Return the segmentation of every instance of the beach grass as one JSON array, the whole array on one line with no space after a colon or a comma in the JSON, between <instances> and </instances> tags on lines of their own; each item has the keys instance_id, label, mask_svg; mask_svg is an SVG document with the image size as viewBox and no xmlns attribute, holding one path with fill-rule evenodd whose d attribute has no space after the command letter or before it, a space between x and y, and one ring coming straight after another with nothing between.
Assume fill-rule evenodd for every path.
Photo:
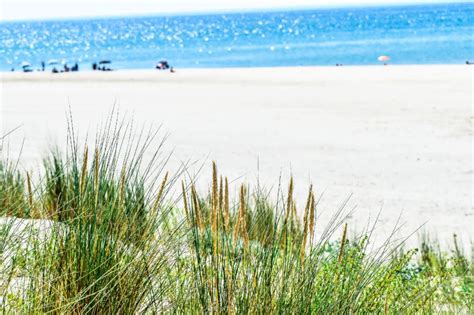
<instances>
[{"instance_id":1,"label":"beach grass","mask_svg":"<svg viewBox=\"0 0 474 315\"><path fill-rule=\"evenodd\" d=\"M17 163L7 160L0 161L0 308L3 313L105 313L265 313L337 314L372 313L470 313L474 304L474 266L472 254L463 253L460 241L454 236L452 250L442 248L426 236L420 242L419 248L407 249L403 242L390 237L377 247L371 246L375 226L357 233L346 224L348 212L343 205L335 211L328 224L322 226L318 220L318 198L312 186L308 187L307 197L301 208L295 202L293 178L287 185L280 184L275 197L264 188L243 183L235 191L230 188L228 179L219 173L216 163L211 164L212 179L207 193L199 192L195 177L189 176L186 164L174 173L166 173L166 163L171 157L163 153L159 129L136 129L132 122L111 116L98 132L93 145L79 144L71 120L67 150L53 150L45 159L39 174L20 170Z\"/></svg>"}]
</instances>

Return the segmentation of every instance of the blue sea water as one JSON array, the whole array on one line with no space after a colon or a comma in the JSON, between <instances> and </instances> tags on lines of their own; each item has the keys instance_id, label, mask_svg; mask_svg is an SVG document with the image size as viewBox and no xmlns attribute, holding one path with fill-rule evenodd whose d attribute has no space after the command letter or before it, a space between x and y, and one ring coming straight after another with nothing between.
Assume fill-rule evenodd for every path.
<instances>
[{"instance_id":1,"label":"blue sea water","mask_svg":"<svg viewBox=\"0 0 474 315\"><path fill-rule=\"evenodd\" d=\"M39 21L0 22L0 70L19 69L22 62L27 61L37 69L41 61L52 59L65 60L70 64L78 62L82 69L89 69L92 62L107 59L112 60L112 67L116 69L129 69L152 68L160 59L167 59L174 67L241 67L331 65L338 63L346 65L366 65L377 64L378 55L390 55L392 64L460 64L467 60L474 61L474 4L470 3L443 4L379 7L321 9L279 12L262 12L182 16L159 16Z\"/></svg>"}]
</instances>

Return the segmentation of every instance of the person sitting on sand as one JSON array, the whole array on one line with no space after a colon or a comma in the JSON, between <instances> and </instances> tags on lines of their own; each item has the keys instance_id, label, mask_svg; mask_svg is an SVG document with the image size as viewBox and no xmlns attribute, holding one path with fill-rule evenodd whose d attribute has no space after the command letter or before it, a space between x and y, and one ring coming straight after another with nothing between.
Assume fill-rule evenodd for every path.
<instances>
[{"instance_id":1,"label":"person sitting on sand","mask_svg":"<svg viewBox=\"0 0 474 315\"><path fill-rule=\"evenodd\" d=\"M167 61L165 60L160 61L158 64L157 64L155 68L161 70L166 70L170 68L170 67Z\"/></svg>"}]
</instances>

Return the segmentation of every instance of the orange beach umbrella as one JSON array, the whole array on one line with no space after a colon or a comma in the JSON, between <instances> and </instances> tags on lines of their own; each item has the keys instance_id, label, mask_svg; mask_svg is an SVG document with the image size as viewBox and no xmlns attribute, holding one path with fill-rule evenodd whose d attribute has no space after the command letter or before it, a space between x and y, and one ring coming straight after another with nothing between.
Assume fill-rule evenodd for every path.
<instances>
[{"instance_id":1,"label":"orange beach umbrella","mask_svg":"<svg viewBox=\"0 0 474 315\"><path fill-rule=\"evenodd\" d=\"M386 62L390 60L390 57L386 55L382 55L378 57L378 61L382 62Z\"/></svg>"}]
</instances>

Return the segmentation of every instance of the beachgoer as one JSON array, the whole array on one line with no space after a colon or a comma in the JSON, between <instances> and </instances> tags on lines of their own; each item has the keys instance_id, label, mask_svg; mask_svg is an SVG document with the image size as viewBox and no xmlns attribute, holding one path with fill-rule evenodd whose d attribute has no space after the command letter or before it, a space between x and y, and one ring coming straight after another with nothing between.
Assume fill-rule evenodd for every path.
<instances>
[{"instance_id":1,"label":"beachgoer","mask_svg":"<svg viewBox=\"0 0 474 315\"><path fill-rule=\"evenodd\" d=\"M169 64L168 63L166 60L161 60L163 61L158 62L155 68L161 70L166 70L170 68Z\"/></svg>"},{"instance_id":2,"label":"beachgoer","mask_svg":"<svg viewBox=\"0 0 474 315\"><path fill-rule=\"evenodd\" d=\"M42 66L41 71L45 71L45 63L43 60L41 63L41 68Z\"/></svg>"},{"instance_id":3,"label":"beachgoer","mask_svg":"<svg viewBox=\"0 0 474 315\"><path fill-rule=\"evenodd\" d=\"M175 73L175 71L173 67L170 68L170 73Z\"/></svg>"},{"instance_id":4,"label":"beachgoer","mask_svg":"<svg viewBox=\"0 0 474 315\"><path fill-rule=\"evenodd\" d=\"M92 65L92 70L98 70L97 63L94 62Z\"/></svg>"}]
</instances>

